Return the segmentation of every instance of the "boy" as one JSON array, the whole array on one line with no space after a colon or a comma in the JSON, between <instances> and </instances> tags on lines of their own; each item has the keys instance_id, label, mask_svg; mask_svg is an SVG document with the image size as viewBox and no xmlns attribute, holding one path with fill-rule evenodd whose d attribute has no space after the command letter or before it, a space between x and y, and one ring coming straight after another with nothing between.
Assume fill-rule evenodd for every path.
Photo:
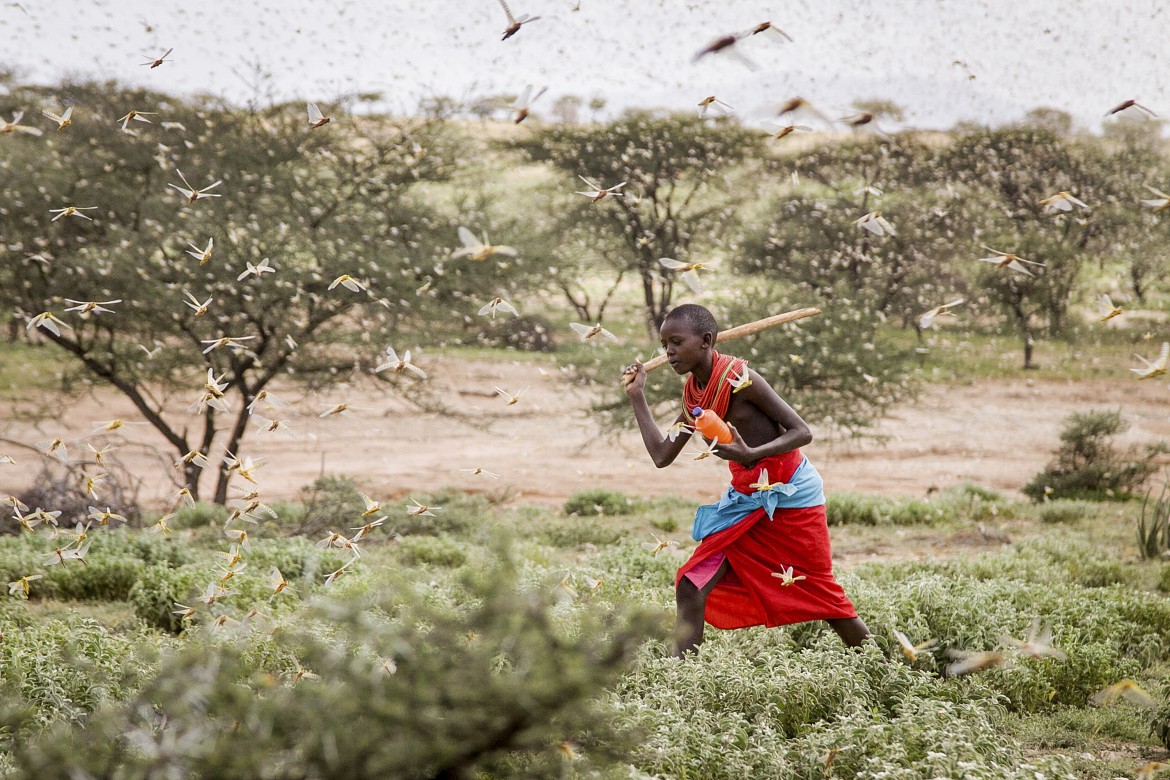
<instances>
[{"instance_id":1,"label":"boy","mask_svg":"<svg viewBox=\"0 0 1170 780\"><path fill-rule=\"evenodd\" d=\"M858 646L870 633L833 575L821 478L798 449L813 440L806 422L744 361L713 350L719 328L711 312L699 305L685 304L670 311L659 330L669 363L678 375L689 374L683 392L683 410L675 425L693 424L692 408L711 409L729 424L735 440L717 446L713 453L728 461L733 482L719 503L698 508L692 536L701 543L676 575L676 656L696 651L702 641L705 621L724 629L761 625L776 626L824 618L848 646ZM659 469L671 464L686 445L689 436L663 437L642 394L647 373L639 361L624 371L622 379L647 450Z\"/></svg>"}]
</instances>

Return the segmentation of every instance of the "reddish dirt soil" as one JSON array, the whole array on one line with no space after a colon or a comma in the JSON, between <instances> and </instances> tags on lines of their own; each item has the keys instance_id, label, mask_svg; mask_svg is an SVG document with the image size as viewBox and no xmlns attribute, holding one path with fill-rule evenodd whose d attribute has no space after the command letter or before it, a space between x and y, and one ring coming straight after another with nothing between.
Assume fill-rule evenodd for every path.
<instances>
[{"instance_id":1,"label":"reddish dirt soil","mask_svg":"<svg viewBox=\"0 0 1170 780\"><path fill-rule=\"evenodd\" d=\"M527 501L556 503L578 490L603 487L641 496L671 494L699 501L709 500L724 488L727 472L722 460L691 461L689 448L670 469L659 471L649 461L636 430L602 440L587 414L591 394L569 383L551 362L438 359L423 364L446 404L489 425L487 430L419 411L370 382L336 389L320 396L299 397L292 387L273 389L291 403L268 416L285 418L298 436L250 431L243 453L268 460L257 474L267 499L291 498L321 473L350 475L371 495L386 498L451 486L470 491L508 492ZM1020 378L931 387L919 400L898 407L877 429L885 441L818 438L806 451L825 478L827 489L916 496L968 481L1012 493L1046 464L1057 444L1063 418L1075 411L1119 407L1131 427L1122 442L1147 442L1170 437L1170 395L1165 382L1139 382L1121 376L1116 380L1046 381ZM103 390L69 404L67 414L33 423L9 416L0 437L27 444L60 436L70 444L72 454L82 454L95 420L141 419L129 402L114 392ZM107 440L122 445L118 456L146 480L142 500L160 504L176 489L159 456L146 450L151 446L171 461L175 456L150 427L127 427ZM0 467L0 494L17 491L33 479L41 461L37 453L0 441L0 454L11 454L19 463ZM345 399L358 410L352 415L320 418L318 413ZM494 385L511 391L531 386L512 407L492 391ZM498 473L498 480L461 471L478 467ZM181 419L189 399L176 399L171 413Z\"/></svg>"}]
</instances>

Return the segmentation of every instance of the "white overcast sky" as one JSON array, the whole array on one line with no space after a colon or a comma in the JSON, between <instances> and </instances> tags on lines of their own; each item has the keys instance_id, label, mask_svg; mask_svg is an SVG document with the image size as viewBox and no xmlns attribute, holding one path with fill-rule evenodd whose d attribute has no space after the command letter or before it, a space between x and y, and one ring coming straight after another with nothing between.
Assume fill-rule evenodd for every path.
<instances>
[{"instance_id":1,"label":"white overcast sky","mask_svg":"<svg viewBox=\"0 0 1170 780\"><path fill-rule=\"evenodd\" d=\"M573 0L510 0L514 12L543 16L506 42L499 40L506 20L497 0L25 0L0 0L1 64L16 67L27 81L50 82L64 75L116 80L182 93L208 93L241 102L250 95L245 76L257 62L269 73L277 98L328 101L344 93L377 90L385 94L387 110L408 110L429 93L458 97L519 91L528 83L549 86L545 109L560 95L605 96L611 108L634 106L692 109L700 98L715 93L747 121L760 121L785 100L799 94L839 117L855 99L888 98L906 109L908 126L944 128L961 119L996 124L1017 120L1029 108L1046 105L1069 111L1081 127L1097 128L1106 109L1131 97L1170 117L1170 15L1161 0L871 0L866 2L726 0L582 0L576 12ZM782 45L757 36L737 46L760 67L754 72L733 58L707 57L694 64L692 56L714 37L744 29L770 19L796 41ZM140 66L142 52L158 55L173 46L172 61L155 70Z\"/></svg>"}]
</instances>

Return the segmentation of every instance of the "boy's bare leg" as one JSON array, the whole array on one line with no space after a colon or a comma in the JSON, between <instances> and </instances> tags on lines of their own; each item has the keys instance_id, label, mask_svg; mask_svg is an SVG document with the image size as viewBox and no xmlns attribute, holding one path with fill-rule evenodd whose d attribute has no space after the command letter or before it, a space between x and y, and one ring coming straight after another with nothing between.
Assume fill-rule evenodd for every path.
<instances>
[{"instance_id":1,"label":"boy's bare leg","mask_svg":"<svg viewBox=\"0 0 1170 780\"><path fill-rule=\"evenodd\" d=\"M674 634L675 644L675 656L680 658L689 653L697 652L699 645L703 642L705 603L708 595L715 586L730 569L729 561L725 559L712 577L701 590L686 575L681 579L676 589L676 600L677 610Z\"/></svg>"},{"instance_id":2,"label":"boy's bare leg","mask_svg":"<svg viewBox=\"0 0 1170 780\"><path fill-rule=\"evenodd\" d=\"M859 617L850 618L832 619L826 621L848 647L859 647L870 635L867 626Z\"/></svg>"}]
</instances>

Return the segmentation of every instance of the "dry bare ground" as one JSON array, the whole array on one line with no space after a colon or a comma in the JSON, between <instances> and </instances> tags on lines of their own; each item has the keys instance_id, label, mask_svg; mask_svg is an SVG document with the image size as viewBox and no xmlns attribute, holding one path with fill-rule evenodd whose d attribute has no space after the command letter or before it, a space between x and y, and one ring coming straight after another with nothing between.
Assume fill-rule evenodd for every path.
<instances>
[{"instance_id":1,"label":"dry bare ground","mask_svg":"<svg viewBox=\"0 0 1170 780\"><path fill-rule=\"evenodd\" d=\"M291 498L321 473L351 475L369 494L389 498L451 486L470 491L492 491L535 502L557 503L576 491L599 486L641 496L673 494L698 501L711 500L726 484L726 465L713 458L695 463L689 448L671 468L659 471L650 463L636 430L602 439L587 413L591 394L567 381L553 360L524 362L438 358L424 363L445 403L484 425L487 429L416 411L412 406L366 380L317 396L299 397L291 387L274 389L293 403L276 416L285 417L298 436L250 431L243 453L269 460L259 473L266 498ZM1132 427L1122 441L1135 443L1170 437L1170 396L1165 382L1139 382L1125 376L1112 380L1051 381L1022 378L930 387L918 401L898 407L877 429L884 441L819 438L805 451L826 479L827 489L914 496L969 481L1006 492L1016 491L1047 462L1057 444L1063 418L1073 411L1118 407ZM82 450L95 420L138 418L131 404L115 393L103 389L70 405L66 414L34 424L9 417L0 436L26 443L61 436ZM120 443L122 460L147 479L142 498L149 503L164 505L174 476L148 448L161 446L161 439L144 424L108 441ZM15 492L34 478L40 458L33 452L0 445L18 464L0 467L0 493ZM320 419L317 413L345 399L358 409L353 416ZM513 407L491 389L497 385L511 392L530 386ZM464 471L478 466L498 474L498 480ZM173 413L182 416L188 399L176 399Z\"/></svg>"}]
</instances>

